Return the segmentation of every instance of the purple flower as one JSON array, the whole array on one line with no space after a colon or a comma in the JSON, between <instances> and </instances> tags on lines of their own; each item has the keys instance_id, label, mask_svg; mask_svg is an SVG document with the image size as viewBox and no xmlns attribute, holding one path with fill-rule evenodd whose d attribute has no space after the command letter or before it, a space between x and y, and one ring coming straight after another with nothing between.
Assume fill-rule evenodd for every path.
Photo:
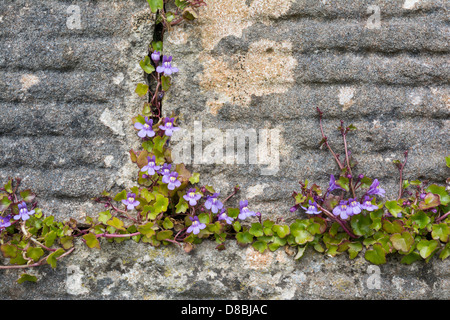
<instances>
[{"instance_id":1,"label":"purple flower","mask_svg":"<svg viewBox=\"0 0 450 320\"><path fill-rule=\"evenodd\" d=\"M374 180L369 188L368 192L367 190L367 195L379 195L382 197L386 196L385 195L385 190L379 187L379 181L376 179L374 179Z\"/></svg>"},{"instance_id":2,"label":"purple flower","mask_svg":"<svg viewBox=\"0 0 450 320\"><path fill-rule=\"evenodd\" d=\"M295 205L290 208L290 212L294 212L297 211L300 205L298 204Z\"/></svg>"},{"instance_id":3,"label":"purple flower","mask_svg":"<svg viewBox=\"0 0 450 320\"><path fill-rule=\"evenodd\" d=\"M302 206L301 207L305 210L307 214L319 214L323 211L318 211L317 207L317 203L314 201L313 203L310 199L308 208L306 208Z\"/></svg>"},{"instance_id":4,"label":"purple flower","mask_svg":"<svg viewBox=\"0 0 450 320\"><path fill-rule=\"evenodd\" d=\"M239 219L243 220L251 216L256 216L256 213L248 209L248 200L242 200L244 201L240 201L240 213L238 217Z\"/></svg>"},{"instance_id":5,"label":"purple flower","mask_svg":"<svg viewBox=\"0 0 450 320\"><path fill-rule=\"evenodd\" d=\"M345 190L336 184L334 175L330 175L330 179L328 192L331 192L336 189Z\"/></svg>"},{"instance_id":6,"label":"purple flower","mask_svg":"<svg viewBox=\"0 0 450 320\"><path fill-rule=\"evenodd\" d=\"M145 124L138 122L135 123L134 126L136 129L141 130L138 132L138 136L142 138L147 137L145 136L151 137L155 136L155 133L152 128L153 124L153 120L148 118L149 117L145 117Z\"/></svg>"},{"instance_id":7,"label":"purple flower","mask_svg":"<svg viewBox=\"0 0 450 320\"><path fill-rule=\"evenodd\" d=\"M347 219L350 215L349 216L348 203L346 200L341 200L339 204L333 209L333 213L335 216L339 216L343 219Z\"/></svg>"},{"instance_id":8,"label":"purple flower","mask_svg":"<svg viewBox=\"0 0 450 320\"><path fill-rule=\"evenodd\" d=\"M185 200L189 202L189 205L194 206L196 205L198 200L202 197L201 194L197 193L195 188L192 188L187 191L187 192L183 197Z\"/></svg>"},{"instance_id":9,"label":"purple flower","mask_svg":"<svg viewBox=\"0 0 450 320\"><path fill-rule=\"evenodd\" d=\"M189 233L193 232L194 234L198 234L202 228L203 229L207 227L206 226L205 224L200 222L197 216L193 216L195 217L189 217L189 218L192 222L191 226L187 229L188 234Z\"/></svg>"},{"instance_id":10,"label":"purple flower","mask_svg":"<svg viewBox=\"0 0 450 320\"><path fill-rule=\"evenodd\" d=\"M168 56L164 55L162 61L162 65L157 67L156 70L159 73L164 73L164 75L170 75L179 71L178 68L172 66L171 64L172 60L172 56Z\"/></svg>"},{"instance_id":11,"label":"purple flower","mask_svg":"<svg viewBox=\"0 0 450 320\"><path fill-rule=\"evenodd\" d=\"M348 208L347 206L348 211L348 215L351 216L361 213L362 209L361 211L360 203L356 199L349 198L348 203Z\"/></svg>"},{"instance_id":12,"label":"purple flower","mask_svg":"<svg viewBox=\"0 0 450 320\"><path fill-rule=\"evenodd\" d=\"M206 199L205 204L206 209L210 210L214 213L216 213L221 209L223 208L223 204L217 198L219 194L220 193L215 193L212 195L207 197L207 201Z\"/></svg>"},{"instance_id":13,"label":"purple flower","mask_svg":"<svg viewBox=\"0 0 450 320\"><path fill-rule=\"evenodd\" d=\"M128 193L127 195L127 199L122 200L122 203L127 206L128 211L129 210L133 210L136 206L140 204L140 202L136 200L136 195L133 193Z\"/></svg>"},{"instance_id":14,"label":"purple flower","mask_svg":"<svg viewBox=\"0 0 450 320\"><path fill-rule=\"evenodd\" d=\"M9 215L5 217L1 217L0 215L0 230L1 230L10 226L11 226L11 221L10 223L11 217L10 215Z\"/></svg>"},{"instance_id":15,"label":"purple flower","mask_svg":"<svg viewBox=\"0 0 450 320\"><path fill-rule=\"evenodd\" d=\"M369 197L367 195L364 199L362 204L360 205L361 209L363 209L369 211L373 211L379 208L377 207L379 206L371 204L372 199Z\"/></svg>"},{"instance_id":16,"label":"purple flower","mask_svg":"<svg viewBox=\"0 0 450 320\"><path fill-rule=\"evenodd\" d=\"M151 58L155 63L156 65L160 60L161 52L157 51L155 51L151 54Z\"/></svg>"},{"instance_id":17,"label":"purple flower","mask_svg":"<svg viewBox=\"0 0 450 320\"><path fill-rule=\"evenodd\" d=\"M225 220L227 224L232 224L232 223L234 219L228 216L224 207L221 212L218 216L218 220Z\"/></svg>"},{"instance_id":18,"label":"purple flower","mask_svg":"<svg viewBox=\"0 0 450 320\"><path fill-rule=\"evenodd\" d=\"M178 173L174 171L175 172L172 172L168 175L164 175L162 179L162 182L168 184L168 188L169 190L173 190L176 188L180 187L181 183L182 182L178 180Z\"/></svg>"},{"instance_id":19,"label":"purple flower","mask_svg":"<svg viewBox=\"0 0 450 320\"><path fill-rule=\"evenodd\" d=\"M159 128L165 131L164 134L167 136L172 136L173 132L177 131L181 128L175 126L174 123L175 118L171 118L167 117L168 118L164 118L164 125L160 125Z\"/></svg>"},{"instance_id":20,"label":"purple flower","mask_svg":"<svg viewBox=\"0 0 450 320\"><path fill-rule=\"evenodd\" d=\"M158 172L159 173L164 177L165 176L169 176L171 172L171 164L169 164L165 163Z\"/></svg>"},{"instance_id":21,"label":"purple flower","mask_svg":"<svg viewBox=\"0 0 450 320\"><path fill-rule=\"evenodd\" d=\"M148 160L148 164L141 168L142 173L143 172L147 172L149 176L153 176L153 175L157 172L155 171L160 169L160 166L157 166L155 162L155 156L152 157L148 156L147 159Z\"/></svg>"},{"instance_id":22,"label":"purple flower","mask_svg":"<svg viewBox=\"0 0 450 320\"><path fill-rule=\"evenodd\" d=\"M28 211L26 203L23 200L18 206L19 210L19 214L14 216L14 219L17 220L21 219L24 221L29 219L31 217L29 216L35 213L35 211L34 210L30 211Z\"/></svg>"}]
</instances>

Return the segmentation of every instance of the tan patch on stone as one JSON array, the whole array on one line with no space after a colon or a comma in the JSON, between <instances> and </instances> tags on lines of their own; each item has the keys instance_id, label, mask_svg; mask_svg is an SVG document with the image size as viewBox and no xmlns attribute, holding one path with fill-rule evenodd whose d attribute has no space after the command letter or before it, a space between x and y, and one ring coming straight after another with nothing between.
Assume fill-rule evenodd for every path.
<instances>
[{"instance_id":1,"label":"tan patch on stone","mask_svg":"<svg viewBox=\"0 0 450 320\"><path fill-rule=\"evenodd\" d=\"M209 50L213 49L216 44L224 37L232 35L238 37L242 37L242 31L255 23L255 21L269 24L271 18L277 18L288 11L293 0L255 0L248 6L245 0L205 0L207 5L201 8L198 21L201 34L202 34L202 44L204 49Z\"/></svg>"},{"instance_id":2,"label":"tan patch on stone","mask_svg":"<svg viewBox=\"0 0 450 320\"><path fill-rule=\"evenodd\" d=\"M26 74L21 77L20 81L22 85L22 90L27 90L34 85L35 85L40 82L39 78L37 76L30 74Z\"/></svg>"},{"instance_id":3,"label":"tan patch on stone","mask_svg":"<svg viewBox=\"0 0 450 320\"><path fill-rule=\"evenodd\" d=\"M343 106L342 110L345 111L349 108L354 104L354 101L352 99L354 95L355 89L351 87L344 87L346 88L341 88L338 96L339 100L339 103Z\"/></svg>"},{"instance_id":4,"label":"tan patch on stone","mask_svg":"<svg viewBox=\"0 0 450 320\"><path fill-rule=\"evenodd\" d=\"M201 78L200 84L203 90L212 92L226 98L215 101L209 101L208 105L215 107L211 110L215 112L223 105L223 101L229 100L230 103L247 107L251 100L251 95L260 96L275 93L281 93L285 92L293 85L294 81L293 71L297 64L297 60L292 57L292 44L287 41L278 42L262 39L251 44L247 53L243 54L234 54L223 58L213 56L207 53L200 57L200 61L204 67L204 72Z\"/></svg>"},{"instance_id":5,"label":"tan patch on stone","mask_svg":"<svg viewBox=\"0 0 450 320\"><path fill-rule=\"evenodd\" d=\"M248 247L246 251L246 264L249 268L254 269L266 269L270 266L273 261L274 257L272 253L267 250L262 254L258 251L251 247Z\"/></svg>"}]
</instances>

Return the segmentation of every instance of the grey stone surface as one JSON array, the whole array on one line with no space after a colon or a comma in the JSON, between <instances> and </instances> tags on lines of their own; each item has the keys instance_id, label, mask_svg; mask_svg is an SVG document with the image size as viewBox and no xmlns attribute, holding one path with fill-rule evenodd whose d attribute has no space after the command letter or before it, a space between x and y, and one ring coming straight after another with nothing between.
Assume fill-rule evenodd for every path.
<instances>
[{"instance_id":1,"label":"grey stone surface","mask_svg":"<svg viewBox=\"0 0 450 320\"><path fill-rule=\"evenodd\" d=\"M138 63L147 53L154 31L154 17L145 1L79 1L75 3L64 1L8 1L2 0L0 4L0 93L0 180L5 181L10 176L23 178L23 187L30 187L38 194L42 208L61 219L70 217L83 218L87 214L95 214L99 208L95 207L90 199L98 195L104 190L117 190L131 184L132 170L128 152L137 143L130 118L142 108L142 101L134 92L136 84L143 81L143 74Z\"/></svg>"},{"instance_id":2,"label":"grey stone surface","mask_svg":"<svg viewBox=\"0 0 450 320\"><path fill-rule=\"evenodd\" d=\"M443 261L433 259L430 263L418 262L408 266L400 263L397 258L388 256L388 263L377 267L367 262L361 253L353 261L345 254L331 258L308 250L299 261L282 250L261 254L250 247L240 247L234 242L230 242L227 249L223 251L214 250L214 242L204 242L188 254L176 246L154 248L150 246L129 241L118 244L105 242L101 246L101 250L88 248L79 241L76 251L59 262L55 269L45 266L26 271L38 278L38 282L19 284L15 281L25 271L21 270L8 270L0 272L0 296L1 300L16 299L45 299L104 300L174 300L210 299L233 300L301 300L334 299L406 300L449 299L449 260Z\"/></svg>"},{"instance_id":3,"label":"grey stone surface","mask_svg":"<svg viewBox=\"0 0 450 320\"><path fill-rule=\"evenodd\" d=\"M180 125L193 131L197 120L204 129L256 129L280 129L279 171L272 175L262 175L265 164L189 164L189 168L201 173L201 182L216 187L224 196L238 183L242 191L229 202L237 206L239 199L249 199L251 209L262 211L264 217L298 217L299 213L290 214L291 193L298 188L298 181L307 179L325 186L330 175L339 173L328 152L317 148L321 139L315 107L325 111L324 127L336 152L343 153L343 147L335 129L341 119L359 129L349 137L350 148L359 163L358 172L380 179L390 198L396 194L398 179L392 162L408 149L410 153L405 179L425 178L441 184L449 174L444 159L449 149L449 63L448 2L428 0L379 1L289 0L208 0L197 21L176 27L164 37L165 54L173 55L174 63L180 70L163 102L163 113L181 113ZM135 168L129 161L128 150L139 146L130 119L141 110L142 102L134 92L136 83L145 81L138 63L146 54L155 28L146 0L18 1L0 0L0 182L17 175L38 194L43 211L63 219L70 217L78 219L101 210L89 200L105 189L116 190L133 185ZM56 269L44 266L26 271L38 277L38 283L17 284L16 280L24 270L0 270L0 299L122 299L450 299L449 260L441 261L435 257L428 263L401 264L398 257L388 256L388 264L378 267L366 262L362 251L356 259L350 261L345 254L332 258L308 250L300 261L282 249L261 254L250 247L241 247L231 241L225 251L217 251L213 242L205 241L188 254L174 246L156 248L132 242L111 243L102 240L102 250L89 249L79 242L72 254L59 262ZM75 12L67 11L72 4L80 7L80 28L71 20ZM378 11L381 25L374 23Z\"/></svg>"},{"instance_id":4,"label":"grey stone surface","mask_svg":"<svg viewBox=\"0 0 450 320\"><path fill-rule=\"evenodd\" d=\"M356 171L378 179L386 189L388 198L394 198L398 192L398 173L391 161L403 158L403 151L410 150L404 179L424 179L443 184L449 173L444 161L449 149L449 56L448 1L379 1L375 4L370 1L280 1L276 3L259 1L215 1L201 11L199 20L175 29L165 36L165 49L180 69L176 84L164 99L164 111L181 114L181 126L192 128L196 120L205 130L217 128L223 132L230 129L277 129L281 131L279 170L275 175L261 175L264 165L240 164L219 164L201 165L192 160L193 168L201 173L201 182L219 186L220 191L229 192L236 183L242 186L241 198L249 198L252 208L276 216L288 216L292 204L291 193L298 188L298 181L308 180L326 187L330 175L339 173L329 152L317 147L321 139L316 107L324 111L324 128L335 151L343 155L343 145L336 129L341 119L359 129L349 137L349 148L359 164ZM374 23L375 12L379 13L379 24Z\"/></svg>"}]
</instances>

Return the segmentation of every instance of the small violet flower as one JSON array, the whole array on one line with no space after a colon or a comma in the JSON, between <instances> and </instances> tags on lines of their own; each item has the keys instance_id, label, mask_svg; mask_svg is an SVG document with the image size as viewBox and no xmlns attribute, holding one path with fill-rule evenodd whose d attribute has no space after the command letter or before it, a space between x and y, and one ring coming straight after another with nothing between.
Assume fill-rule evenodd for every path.
<instances>
[{"instance_id":1,"label":"small violet flower","mask_svg":"<svg viewBox=\"0 0 450 320\"><path fill-rule=\"evenodd\" d=\"M348 211L348 215L351 216L361 213L362 209L361 211L360 203L355 199L350 198L348 201L348 208L347 206Z\"/></svg>"},{"instance_id":2,"label":"small violet flower","mask_svg":"<svg viewBox=\"0 0 450 320\"><path fill-rule=\"evenodd\" d=\"M181 128L175 126L174 123L175 120L176 119L167 117L168 118L164 118L164 125L160 125L159 128L165 131L164 134L167 136L172 136L173 132L177 131Z\"/></svg>"},{"instance_id":3,"label":"small violet flower","mask_svg":"<svg viewBox=\"0 0 450 320\"><path fill-rule=\"evenodd\" d=\"M158 51L154 51L151 55L151 59L155 62L156 65L160 60L161 54L162 53Z\"/></svg>"},{"instance_id":4,"label":"small violet flower","mask_svg":"<svg viewBox=\"0 0 450 320\"><path fill-rule=\"evenodd\" d=\"M176 188L180 187L181 183L182 182L178 180L178 173L174 171L175 172L172 172L168 175L164 175L162 179L162 182L168 184L168 188L169 190L173 190Z\"/></svg>"},{"instance_id":5,"label":"small violet flower","mask_svg":"<svg viewBox=\"0 0 450 320\"><path fill-rule=\"evenodd\" d=\"M306 208L302 206L301 207L305 210L307 214L319 214L323 211L318 211L317 207L317 203L314 201L313 203L310 199L308 208Z\"/></svg>"},{"instance_id":6,"label":"small violet flower","mask_svg":"<svg viewBox=\"0 0 450 320\"><path fill-rule=\"evenodd\" d=\"M207 201L206 199L205 204L206 209L210 210L214 213L217 213L221 208L222 210L223 206L222 202L219 201L217 197L218 197L219 193L215 193L212 195L207 197Z\"/></svg>"},{"instance_id":7,"label":"small violet flower","mask_svg":"<svg viewBox=\"0 0 450 320\"><path fill-rule=\"evenodd\" d=\"M9 216L3 217L0 216L0 230L1 230L10 226L11 226L11 224L10 219L11 221L11 216L7 215Z\"/></svg>"},{"instance_id":8,"label":"small violet flower","mask_svg":"<svg viewBox=\"0 0 450 320\"><path fill-rule=\"evenodd\" d=\"M369 211L373 211L379 208L377 207L379 206L372 204L372 199L370 197L366 196L364 199L362 204L360 205L361 209L363 209Z\"/></svg>"},{"instance_id":9,"label":"small violet flower","mask_svg":"<svg viewBox=\"0 0 450 320\"><path fill-rule=\"evenodd\" d=\"M200 222L197 216L193 216L195 217L189 217L189 218L192 222L192 223L187 230L188 233L198 234L202 228L203 229L207 227L206 226L205 224Z\"/></svg>"},{"instance_id":10,"label":"small violet flower","mask_svg":"<svg viewBox=\"0 0 450 320\"><path fill-rule=\"evenodd\" d=\"M348 203L346 200L341 200L339 204L333 209L333 213L335 216L339 216L343 219L347 219L350 215L349 216Z\"/></svg>"},{"instance_id":11,"label":"small violet flower","mask_svg":"<svg viewBox=\"0 0 450 320\"><path fill-rule=\"evenodd\" d=\"M385 190L379 187L379 181L376 179L374 179L374 180L369 188L368 192L367 190L367 195L379 195L382 197L386 196L385 195Z\"/></svg>"},{"instance_id":12,"label":"small violet flower","mask_svg":"<svg viewBox=\"0 0 450 320\"><path fill-rule=\"evenodd\" d=\"M218 216L218 220L225 220L227 224L232 224L232 223L234 219L228 216L224 207L221 212Z\"/></svg>"},{"instance_id":13,"label":"small violet flower","mask_svg":"<svg viewBox=\"0 0 450 320\"><path fill-rule=\"evenodd\" d=\"M248 209L248 200L242 200L244 201L240 201L240 213L238 217L239 219L243 220L251 216L256 216L256 213Z\"/></svg>"},{"instance_id":14,"label":"small violet flower","mask_svg":"<svg viewBox=\"0 0 450 320\"><path fill-rule=\"evenodd\" d=\"M160 168L160 166L157 166L155 160L155 156L152 157L148 156L148 158L147 156L148 164L141 168L142 173L143 172L147 172L148 176L153 176Z\"/></svg>"},{"instance_id":15,"label":"small violet flower","mask_svg":"<svg viewBox=\"0 0 450 320\"><path fill-rule=\"evenodd\" d=\"M337 189L344 190L344 189L337 185L335 179L334 175L330 175L329 189L328 190L329 192L333 192L332 191Z\"/></svg>"},{"instance_id":16,"label":"small violet flower","mask_svg":"<svg viewBox=\"0 0 450 320\"><path fill-rule=\"evenodd\" d=\"M168 56L164 55L162 61L162 65L157 67L156 70L158 73L162 73L167 76L177 72L179 71L178 68L172 66L171 61L172 63L172 56Z\"/></svg>"},{"instance_id":17,"label":"small violet flower","mask_svg":"<svg viewBox=\"0 0 450 320\"><path fill-rule=\"evenodd\" d=\"M200 195L202 194L196 193L196 188L190 188L184 196L183 195L184 200L188 201L190 206L195 206L202 196Z\"/></svg>"},{"instance_id":18,"label":"small violet flower","mask_svg":"<svg viewBox=\"0 0 450 320\"><path fill-rule=\"evenodd\" d=\"M133 210L136 206L140 204L140 202L136 200L136 195L133 193L128 193L127 195L127 199L122 200L122 203L127 206L128 211L129 210Z\"/></svg>"},{"instance_id":19,"label":"small violet flower","mask_svg":"<svg viewBox=\"0 0 450 320\"><path fill-rule=\"evenodd\" d=\"M17 220L21 219L24 221L29 219L31 217L29 216L35 213L35 211L34 210L30 211L28 211L26 203L23 200L18 206L19 210L19 214L14 216L14 219Z\"/></svg>"},{"instance_id":20,"label":"small violet flower","mask_svg":"<svg viewBox=\"0 0 450 320\"><path fill-rule=\"evenodd\" d=\"M163 166L161 168L158 172L159 174L163 175L163 179L164 177L165 176L169 176L171 172L171 166L173 165L169 164L163 164Z\"/></svg>"},{"instance_id":21,"label":"small violet flower","mask_svg":"<svg viewBox=\"0 0 450 320\"><path fill-rule=\"evenodd\" d=\"M141 130L138 132L138 136L142 138L155 136L155 133L152 128L153 124L153 120L148 118L149 117L145 117L145 124L138 122L135 123L134 126L137 130Z\"/></svg>"}]
</instances>

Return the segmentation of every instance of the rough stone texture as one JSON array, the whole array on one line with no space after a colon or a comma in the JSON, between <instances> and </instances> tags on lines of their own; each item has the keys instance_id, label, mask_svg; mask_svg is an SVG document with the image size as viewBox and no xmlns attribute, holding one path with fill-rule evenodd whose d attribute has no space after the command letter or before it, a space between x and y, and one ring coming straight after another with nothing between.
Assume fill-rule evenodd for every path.
<instances>
[{"instance_id":1,"label":"rough stone texture","mask_svg":"<svg viewBox=\"0 0 450 320\"><path fill-rule=\"evenodd\" d=\"M365 260L362 254L353 260L349 260L346 254L332 258L312 252L306 252L302 259L296 261L283 250L261 254L250 247L241 248L234 242L230 242L228 249L221 251L215 250L214 242L205 242L188 254L174 246L157 248L129 241L118 244L102 242L102 250L90 249L79 242L75 252L58 263L56 270L46 265L27 272L39 278L37 283L17 284L16 280L23 271L17 270L9 270L0 272L0 299L105 299L120 300L149 299L156 300L178 299L235 299L252 300L256 299L275 300L302 299L380 299L398 300L415 299L439 299L446 300L450 298L449 285L449 259L441 263L433 259L431 263L419 262L409 266L403 265L394 257L389 257L388 263L379 267L372 265Z\"/></svg>"},{"instance_id":2,"label":"rough stone texture","mask_svg":"<svg viewBox=\"0 0 450 320\"><path fill-rule=\"evenodd\" d=\"M173 55L175 64L180 70L164 102L163 113L180 112L182 128L194 128L194 120L201 123L209 135L214 139L227 129L280 129L280 167L275 174L261 174L266 164L216 164L191 163L190 167L201 173L201 182L212 185L225 195L238 183L243 191L229 201L233 204L244 198L250 199L251 208L273 217L289 217L290 194L304 178L326 186L329 174L338 172L329 153L317 148L320 137L315 108L320 107L325 113L324 126L336 151L343 153L335 128L342 119L360 129L348 139L359 164L359 171L379 178L392 198L397 188L396 170L390 162L409 148L410 156L404 178L428 178L441 184L448 174L443 158L449 150L449 63L448 2L427 0L377 1L382 24L378 26L373 16L378 10L371 1L295 0L208 0L197 21L179 26L165 36L165 53ZM74 28L73 11L67 12L72 1L0 0L0 181L12 176L22 176L24 184L37 192L44 212L63 218L82 218L85 213L99 212L89 199L105 189L115 190L130 185L135 169L130 163L127 151L138 144L129 118L141 110L142 102L134 92L135 84L144 80L138 64L152 38L154 26L145 0L81 0L74 3L80 7L81 29ZM449 259L443 262L434 257L430 263L418 262L410 266L400 264L398 258L388 257L388 264L376 267L364 260L362 252L354 261L344 255L333 258L309 251L297 262L283 250L261 254L249 247L242 248L231 241L225 251L216 251L214 242L204 242L188 255L175 246L156 248L130 241L118 244L102 241L102 251L87 248L79 242L75 252L61 261L56 269L45 266L27 271L38 276L39 283L16 284L22 270L1 270L0 275L0 299L450 299Z\"/></svg>"},{"instance_id":3,"label":"rough stone texture","mask_svg":"<svg viewBox=\"0 0 450 320\"><path fill-rule=\"evenodd\" d=\"M171 91L164 100L164 112L181 114L183 127L192 128L196 120L205 132L214 128L217 135L231 129L280 129L279 170L273 175L263 175L261 169L267 165L244 163L231 165L225 160L206 165L192 159L193 168L201 173L202 182L216 186L227 194L236 183L242 186L241 198L249 198L252 209L276 216L287 216L292 203L291 192L298 189L298 182L307 179L325 187L331 174L339 173L330 153L317 147L321 139L316 107L324 111L324 128L335 151L343 154L343 145L337 131L340 119L359 128L348 138L350 148L358 163L357 172L378 178L386 189L389 198L395 197L398 191L398 173L391 161L403 158L403 151L410 150L404 177L408 179L427 179L443 184L449 173L444 161L449 149L449 37L447 1L378 1L375 9L373 1L280 1L210 0L195 22L176 28L165 36L165 54L171 54L180 72ZM375 11L379 13L380 24L376 23ZM210 143L205 139L203 149Z\"/></svg>"},{"instance_id":4,"label":"rough stone texture","mask_svg":"<svg viewBox=\"0 0 450 320\"><path fill-rule=\"evenodd\" d=\"M75 9L70 1L10 1L1 0L0 5L0 110L0 180L5 182L8 176L23 178L23 187L31 187L39 196L41 207L62 219L69 217L82 218L99 210L89 200L105 190L116 190L130 184L134 167L130 164L128 151L136 142L130 118L142 108L142 101L134 92L136 84L143 81L143 75L138 63L147 53L154 31L154 18L145 1L77 1ZM78 16L80 23L75 23Z\"/></svg>"}]
</instances>

